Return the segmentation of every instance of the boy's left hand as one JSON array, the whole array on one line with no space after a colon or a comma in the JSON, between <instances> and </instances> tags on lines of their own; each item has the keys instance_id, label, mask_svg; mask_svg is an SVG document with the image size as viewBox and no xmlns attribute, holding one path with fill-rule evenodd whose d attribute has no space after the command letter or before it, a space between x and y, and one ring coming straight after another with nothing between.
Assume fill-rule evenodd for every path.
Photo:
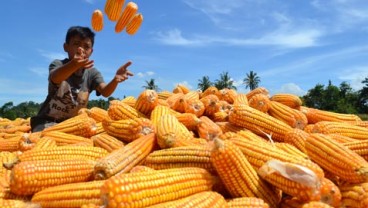
<instances>
[{"instance_id":1,"label":"boy's left hand","mask_svg":"<svg viewBox=\"0 0 368 208\"><path fill-rule=\"evenodd\" d=\"M128 62L121 66L117 71L115 77L115 81L119 83L124 81L128 79L129 76L133 76L134 74L127 69L132 63L133 62L129 61Z\"/></svg>"}]
</instances>

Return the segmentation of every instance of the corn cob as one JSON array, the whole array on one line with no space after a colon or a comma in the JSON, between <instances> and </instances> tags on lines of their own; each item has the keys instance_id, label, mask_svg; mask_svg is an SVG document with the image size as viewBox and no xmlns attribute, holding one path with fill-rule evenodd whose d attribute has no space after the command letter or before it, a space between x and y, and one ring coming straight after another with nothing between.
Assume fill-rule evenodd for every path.
<instances>
[{"instance_id":1,"label":"corn cob","mask_svg":"<svg viewBox=\"0 0 368 208\"><path fill-rule=\"evenodd\" d=\"M116 208L129 207L144 207L175 200L189 196L204 191L210 191L214 183L213 177L205 169L190 167L192 168L177 168L161 170L140 172L119 175L111 178L106 181L101 190L101 195L103 203L107 208L116 207Z\"/></svg>"},{"instance_id":2,"label":"corn cob","mask_svg":"<svg viewBox=\"0 0 368 208\"><path fill-rule=\"evenodd\" d=\"M155 171L154 169L144 165L137 165L133 167L129 172L129 173L140 172L151 171Z\"/></svg>"},{"instance_id":3,"label":"corn cob","mask_svg":"<svg viewBox=\"0 0 368 208\"><path fill-rule=\"evenodd\" d=\"M140 28L143 21L143 15L140 13L135 14L133 17L132 17L130 21L127 25L126 28L126 32L130 35L134 35L139 29Z\"/></svg>"},{"instance_id":4,"label":"corn cob","mask_svg":"<svg viewBox=\"0 0 368 208\"><path fill-rule=\"evenodd\" d=\"M175 114L175 116L178 120L181 123L189 130L191 131L196 130L197 126L202 122L195 114L191 113L177 113L179 114Z\"/></svg>"},{"instance_id":5,"label":"corn cob","mask_svg":"<svg viewBox=\"0 0 368 208\"><path fill-rule=\"evenodd\" d=\"M152 123L149 119L145 118L134 118L136 119L109 120L105 120L102 122L105 132L110 135L113 136L122 141L128 143L144 135L146 135L154 132L156 130L155 129Z\"/></svg>"},{"instance_id":6,"label":"corn cob","mask_svg":"<svg viewBox=\"0 0 368 208\"><path fill-rule=\"evenodd\" d=\"M211 153L210 160L221 180L232 197L258 197L264 200L272 207L276 207L278 203L279 199L274 189L268 184L259 177L254 169L238 147L229 140L222 141L222 140L216 138L214 141L214 147Z\"/></svg>"},{"instance_id":7,"label":"corn cob","mask_svg":"<svg viewBox=\"0 0 368 208\"><path fill-rule=\"evenodd\" d=\"M368 180L368 162L363 158L359 155L343 145L331 139L329 136L321 134L310 134L306 141L306 145L305 146L309 157L323 168L338 176L343 180L353 183L358 183L363 182Z\"/></svg>"},{"instance_id":8,"label":"corn cob","mask_svg":"<svg viewBox=\"0 0 368 208\"><path fill-rule=\"evenodd\" d=\"M158 105L160 105L170 107L166 100L160 99L159 97L158 101Z\"/></svg>"},{"instance_id":9,"label":"corn cob","mask_svg":"<svg viewBox=\"0 0 368 208\"><path fill-rule=\"evenodd\" d=\"M203 191L183 198L167 202L161 203L151 206L147 207L150 208L160 208L164 207L177 208L185 207L190 208L200 208L198 207L207 208L205 207L212 208L221 208L226 207L227 203L223 196L220 194L216 192L212 191Z\"/></svg>"},{"instance_id":10,"label":"corn cob","mask_svg":"<svg viewBox=\"0 0 368 208\"><path fill-rule=\"evenodd\" d=\"M293 94L283 93L279 93L272 95L270 98L271 101L275 101L283 104L290 107L291 108L295 109L299 109L302 105L302 101L299 96Z\"/></svg>"},{"instance_id":11,"label":"corn cob","mask_svg":"<svg viewBox=\"0 0 368 208\"><path fill-rule=\"evenodd\" d=\"M158 104L158 96L156 91L154 90L149 90L147 89L140 93L135 103L135 104L134 108L141 112L149 117L151 113L151 112Z\"/></svg>"},{"instance_id":12,"label":"corn cob","mask_svg":"<svg viewBox=\"0 0 368 208\"><path fill-rule=\"evenodd\" d=\"M102 133L91 137L92 141L93 139L94 146L102 148L108 151L109 152L119 149L124 146L124 143L115 137L110 135L107 133Z\"/></svg>"},{"instance_id":13,"label":"corn cob","mask_svg":"<svg viewBox=\"0 0 368 208\"><path fill-rule=\"evenodd\" d=\"M12 126L13 125L9 126L3 129L0 129L0 132L3 132L11 134L18 133L25 133L30 132L31 128L30 125L20 125Z\"/></svg>"},{"instance_id":14,"label":"corn cob","mask_svg":"<svg viewBox=\"0 0 368 208\"><path fill-rule=\"evenodd\" d=\"M57 144L55 140L49 137L43 137L41 138L40 138L32 149L33 150L42 149L46 149L50 148L57 147Z\"/></svg>"},{"instance_id":15,"label":"corn cob","mask_svg":"<svg viewBox=\"0 0 368 208\"><path fill-rule=\"evenodd\" d=\"M217 107L217 103L219 102L219 98L214 94L210 94L206 96L205 96L200 99L200 101L204 104L205 110L203 115L210 117L218 110Z\"/></svg>"},{"instance_id":16,"label":"corn cob","mask_svg":"<svg viewBox=\"0 0 368 208\"><path fill-rule=\"evenodd\" d=\"M0 197L0 207L3 208L26 208L27 206L26 202L25 202L22 200L5 199L1 199Z\"/></svg>"},{"instance_id":17,"label":"corn cob","mask_svg":"<svg viewBox=\"0 0 368 208\"><path fill-rule=\"evenodd\" d=\"M182 84L177 84L173 90L173 93L181 93L186 94L190 92L190 89L186 86Z\"/></svg>"},{"instance_id":18,"label":"corn cob","mask_svg":"<svg viewBox=\"0 0 368 208\"><path fill-rule=\"evenodd\" d=\"M30 150L30 149L34 148L34 147L39 139L41 135L41 132L35 132L31 133L24 133L21 138L18 145L19 150L23 152L24 151Z\"/></svg>"},{"instance_id":19,"label":"corn cob","mask_svg":"<svg viewBox=\"0 0 368 208\"><path fill-rule=\"evenodd\" d=\"M365 141L366 140L361 140L350 138L352 137L345 136L338 134L326 134L332 138L330 139L332 139L338 142L339 143L343 143L341 144L353 142Z\"/></svg>"},{"instance_id":20,"label":"corn cob","mask_svg":"<svg viewBox=\"0 0 368 208\"><path fill-rule=\"evenodd\" d=\"M101 10L97 9L92 13L91 21L91 25L93 30L97 31L97 32L102 30L103 28L103 14Z\"/></svg>"},{"instance_id":21,"label":"corn cob","mask_svg":"<svg viewBox=\"0 0 368 208\"><path fill-rule=\"evenodd\" d=\"M239 105L249 105L248 99L246 95L247 94L239 93L238 93L233 103L234 106Z\"/></svg>"},{"instance_id":22,"label":"corn cob","mask_svg":"<svg viewBox=\"0 0 368 208\"><path fill-rule=\"evenodd\" d=\"M164 90L159 92L158 91L158 95L159 99L161 99L165 100L173 94L175 94L171 92L166 90Z\"/></svg>"},{"instance_id":23,"label":"corn cob","mask_svg":"<svg viewBox=\"0 0 368 208\"><path fill-rule=\"evenodd\" d=\"M185 111L183 112L188 113L192 113L199 117L203 115L205 111L205 107L203 103L203 102L198 99L186 99Z\"/></svg>"},{"instance_id":24,"label":"corn cob","mask_svg":"<svg viewBox=\"0 0 368 208\"><path fill-rule=\"evenodd\" d=\"M67 133L88 138L96 134L96 124L95 120L83 114L81 114L68 119L57 124L53 126L46 128L42 131L43 133L47 132L56 131Z\"/></svg>"},{"instance_id":25,"label":"corn cob","mask_svg":"<svg viewBox=\"0 0 368 208\"><path fill-rule=\"evenodd\" d=\"M12 170L12 177L10 181L10 188L12 192L18 195L31 195L46 188L53 186L70 183L80 182L84 182L90 180L93 175L93 168L95 164L95 161L83 159L64 159L62 160L50 160L28 161L21 162L15 165Z\"/></svg>"},{"instance_id":26,"label":"corn cob","mask_svg":"<svg viewBox=\"0 0 368 208\"><path fill-rule=\"evenodd\" d=\"M313 133L314 124L307 124L304 128L303 130L308 133Z\"/></svg>"},{"instance_id":27,"label":"corn cob","mask_svg":"<svg viewBox=\"0 0 368 208\"><path fill-rule=\"evenodd\" d=\"M287 132L293 129L286 124L279 120L275 118L253 108L245 105L243 105L236 108L229 114L229 122L236 125L246 128L261 136L266 136L264 134L271 135L272 139L282 142Z\"/></svg>"},{"instance_id":28,"label":"corn cob","mask_svg":"<svg viewBox=\"0 0 368 208\"><path fill-rule=\"evenodd\" d=\"M114 175L117 174L129 172L134 166L140 164L146 157L149 154L154 150L156 142L155 134L151 133L152 134L145 135L133 141L121 148L112 152L105 157L98 160L96 165L94 169L94 176L95 180L101 180L109 178Z\"/></svg>"},{"instance_id":29,"label":"corn cob","mask_svg":"<svg viewBox=\"0 0 368 208\"><path fill-rule=\"evenodd\" d=\"M220 90L218 90L217 94L216 94L220 101L221 100L228 102L226 103L233 104L237 95L237 93L234 89L224 88Z\"/></svg>"},{"instance_id":30,"label":"corn cob","mask_svg":"<svg viewBox=\"0 0 368 208\"><path fill-rule=\"evenodd\" d=\"M90 144L90 146L93 146L93 141L89 138L88 138L81 136L75 135L73 134L60 131L42 131L42 138L45 137L50 138L56 142L57 146L61 146L74 144L81 143L81 142Z\"/></svg>"},{"instance_id":31,"label":"corn cob","mask_svg":"<svg viewBox=\"0 0 368 208\"><path fill-rule=\"evenodd\" d=\"M223 133L230 132L237 132L245 129L245 128L235 125L227 121L225 121L220 122L215 122L221 129Z\"/></svg>"},{"instance_id":32,"label":"corn cob","mask_svg":"<svg viewBox=\"0 0 368 208\"><path fill-rule=\"evenodd\" d=\"M142 117L143 118L148 118L144 114L138 111L138 110L124 102L119 100L111 100L110 103L108 110L107 108L108 114L112 120L115 120L130 119Z\"/></svg>"},{"instance_id":33,"label":"corn cob","mask_svg":"<svg viewBox=\"0 0 368 208\"><path fill-rule=\"evenodd\" d=\"M105 5L104 10L109 20L113 21L117 21L119 18L121 13L122 13L124 2L125 4L125 0L106 0L106 1Z\"/></svg>"},{"instance_id":34,"label":"corn cob","mask_svg":"<svg viewBox=\"0 0 368 208\"><path fill-rule=\"evenodd\" d=\"M198 100L200 99L199 92L197 91L189 91L185 93L183 92L187 90L185 90L183 91L182 89L185 99L188 100Z\"/></svg>"},{"instance_id":35,"label":"corn cob","mask_svg":"<svg viewBox=\"0 0 368 208\"><path fill-rule=\"evenodd\" d=\"M288 153L305 159L309 159L308 155L305 153L301 151L297 148L291 144L285 143L275 142L277 143L274 143L276 147Z\"/></svg>"},{"instance_id":36,"label":"corn cob","mask_svg":"<svg viewBox=\"0 0 368 208\"><path fill-rule=\"evenodd\" d=\"M97 124L96 122L96 134L95 135L103 133L105 133L105 131L103 127L102 122L98 122Z\"/></svg>"},{"instance_id":37,"label":"corn cob","mask_svg":"<svg viewBox=\"0 0 368 208\"><path fill-rule=\"evenodd\" d=\"M313 130L314 133L333 134L338 134L349 137L354 139L363 140L367 139L368 135L368 128L357 126L343 122L338 122L322 121L315 124Z\"/></svg>"},{"instance_id":38,"label":"corn cob","mask_svg":"<svg viewBox=\"0 0 368 208\"><path fill-rule=\"evenodd\" d=\"M339 186L342 196L342 207L364 208L368 207L368 184L366 181L365 183L353 184L346 184Z\"/></svg>"},{"instance_id":39,"label":"corn cob","mask_svg":"<svg viewBox=\"0 0 368 208\"><path fill-rule=\"evenodd\" d=\"M137 100L134 96L129 96L125 97L125 98L120 101L123 102L134 108L135 104Z\"/></svg>"},{"instance_id":40,"label":"corn cob","mask_svg":"<svg viewBox=\"0 0 368 208\"><path fill-rule=\"evenodd\" d=\"M97 204L91 203L87 203L89 204L84 204L79 208L101 208L101 206Z\"/></svg>"},{"instance_id":41,"label":"corn cob","mask_svg":"<svg viewBox=\"0 0 368 208\"><path fill-rule=\"evenodd\" d=\"M284 142L292 145L300 150L301 152L306 153L305 145L305 141L309 135L310 134L300 129L295 128L293 129L287 133L286 134L284 138Z\"/></svg>"},{"instance_id":42,"label":"corn cob","mask_svg":"<svg viewBox=\"0 0 368 208\"><path fill-rule=\"evenodd\" d=\"M368 161L368 140L363 140L361 141L356 141L343 143L344 146L348 147L348 148L356 153L362 157L366 160Z\"/></svg>"},{"instance_id":43,"label":"corn cob","mask_svg":"<svg viewBox=\"0 0 368 208\"><path fill-rule=\"evenodd\" d=\"M312 202L308 202L302 205L301 208L332 208L334 207L327 205L329 204L322 203L324 202L310 201Z\"/></svg>"},{"instance_id":44,"label":"corn cob","mask_svg":"<svg viewBox=\"0 0 368 208\"><path fill-rule=\"evenodd\" d=\"M124 30L124 29L131 20L136 13L138 9L138 5L136 3L132 2L128 2L118 20L115 26L115 32L118 33Z\"/></svg>"},{"instance_id":45,"label":"corn cob","mask_svg":"<svg viewBox=\"0 0 368 208\"><path fill-rule=\"evenodd\" d=\"M93 107L89 109L86 109L86 112L88 116L92 118L97 122L101 122L106 119L109 119L109 116L107 110L106 110L102 108L97 107Z\"/></svg>"},{"instance_id":46,"label":"corn cob","mask_svg":"<svg viewBox=\"0 0 368 208\"><path fill-rule=\"evenodd\" d=\"M210 157L211 151L208 147L204 146L184 146L182 147L176 147L167 149L157 150L148 155L145 160L144 165L152 168L157 170L160 169L176 168L185 167L196 167L203 168L211 173L215 173L213 167L210 161Z\"/></svg>"},{"instance_id":47,"label":"corn cob","mask_svg":"<svg viewBox=\"0 0 368 208\"><path fill-rule=\"evenodd\" d=\"M339 187L335 184L329 179L325 178L324 178L321 181L321 188L320 186L321 197L320 201L333 207L340 207L341 203L342 196Z\"/></svg>"},{"instance_id":48,"label":"corn cob","mask_svg":"<svg viewBox=\"0 0 368 208\"><path fill-rule=\"evenodd\" d=\"M3 151L7 151L11 152L19 150L18 149L19 143L22 138L22 136L20 135L18 136L16 136L9 138L6 139L0 138L0 152Z\"/></svg>"},{"instance_id":49,"label":"corn cob","mask_svg":"<svg viewBox=\"0 0 368 208\"><path fill-rule=\"evenodd\" d=\"M222 134L222 130L221 129L216 123L206 116L202 116L199 118L201 121L197 126L197 130L199 137L208 140L206 141L210 141Z\"/></svg>"},{"instance_id":50,"label":"corn cob","mask_svg":"<svg viewBox=\"0 0 368 208\"><path fill-rule=\"evenodd\" d=\"M289 107L289 106L283 104L276 101L270 101L270 107L268 111L269 114L274 117L284 122L293 128L304 129L305 127L308 123L307 117L300 111Z\"/></svg>"},{"instance_id":51,"label":"corn cob","mask_svg":"<svg viewBox=\"0 0 368 208\"><path fill-rule=\"evenodd\" d=\"M368 121L367 120L363 120L361 121L348 121L347 123L357 126L368 128Z\"/></svg>"},{"instance_id":52,"label":"corn cob","mask_svg":"<svg viewBox=\"0 0 368 208\"><path fill-rule=\"evenodd\" d=\"M218 88L214 86L211 86L209 87L203 91L200 95L200 99L206 96L211 94L216 95L218 92Z\"/></svg>"},{"instance_id":53,"label":"corn cob","mask_svg":"<svg viewBox=\"0 0 368 208\"><path fill-rule=\"evenodd\" d=\"M259 93L261 94L256 94L251 97L248 101L249 104L248 105L253 108L258 110L264 113L268 112L270 108L270 102L268 95L263 94Z\"/></svg>"},{"instance_id":54,"label":"corn cob","mask_svg":"<svg viewBox=\"0 0 368 208\"><path fill-rule=\"evenodd\" d=\"M239 197L237 198L233 198L227 201L227 207L230 208L269 208L269 204L265 203L263 199L254 197Z\"/></svg>"},{"instance_id":55,"label":"corn cob","mask_svg":"<svg viewBox=\"0 0 368 208\"><path fill-rule=\"evenodd\" d=\"M269 91L264 87L258 87L252 90L247 93L246 94L246 95L248 99L248 102L254 95L259 94L263 94L269 97Z\"/></svg>"},{"instance_id":56,"label":"corn cob","mask_svg":"<svg viewBox=\"0 0 368 208\"><path fill-rule=\"evenodd\" d=\"M97 205L101 205L102 203L100 199L100 190L105 181L90 181L88 182L83 182L59 185L47 188L40 191L33 195L32 202L39 204L44 208L57 208L61 207L66 208L80 208L83 204L92 203Z\"/></svg>"},{"instance_id":57,"label":"corn cob","mask_svg":"<svg viewBox=\"0 0 368 208\"><path fill-rule=\"evenodd\" d=\"M25 161L48 160L60 160L64 158L73 159L81 159L96 160L106 156L108 153L106 150L98 147L88 146L59 146L59 147L44 149L39 149L25 152L22 154L18 156L18 158L21 162Z\"/></svg>"},{"instance_id":58,"label":"corn cob","mask_svg":"<svg viewBox=\"0 0 368 208\"><path fill-rule=\"evenodd\" d=\"M313 124L322 121L329 121L340 122L344 122L361 121L360 117L356 116L358 115L350 114L346 114L336 113L329 111L321 110L313 108L309 108L301 105L300 110L307 116L308 120L308 124L309 123Z\"/></svg>"},{"instance_id":59,"label":"corn cob","mask_svg":"<svg viewBox=\"0 0 368 208\"><path fill-rule=\"evenodd\" d=\"M156 129L157 127L157 126L162 115L166 115L171 113L170 108L171 107L159 105L155 107L152 111L150 117L150 119L152 123L155 127Z\"/></svg>"},{"instance_id":60,"label":"corn cob","mask_svg":"<svg viewBox=\"0 0 368 208\"><path fill-rule=\"evenodd\" d=\"M224 112L228 113L230 112L232 108L232 104L231 104L224 100L219 100L216 104L216 112L214 113L219 112Z\"/></svg>"},{"instance_id":61,"label":"corn cob","mask_svg":"<svg viewBox=\"0 0 368 208\"><path fill-rule=\"evenodd\" d=\"M228 120L229 114L227 112L223 111L219 111L219 112L214 113L212 116L211 120L216 123L217 122L227 122Z\"/></svg>"},{"instance_id":62,"label":"corn cob","mask_svg":"<svg viewBox=\"0 0 368 208\"><path fill-rule=\"evenodd\" d=\"M174 93L166 100L171 109L178 112L183 113L185 112L186 104L187 106L187 101L183 93Z\"/></svg>"}]
</instances>

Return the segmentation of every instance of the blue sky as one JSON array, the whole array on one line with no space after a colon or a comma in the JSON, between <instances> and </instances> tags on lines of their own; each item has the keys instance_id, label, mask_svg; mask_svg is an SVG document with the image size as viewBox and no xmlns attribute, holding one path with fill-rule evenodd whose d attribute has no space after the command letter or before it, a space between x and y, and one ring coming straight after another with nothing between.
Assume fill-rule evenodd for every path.
<instances>
[{"instance_id":1,"label":"blue sky","mask_svg":"<svg viewBox=\"0 0 368 208\"><path fill-rule=\"evenodd\" d=\"M272 93L286 92L302 95L319 83L327 85L329 80L337 86L345 80L356 90L362 89L361 81L368 76L368 5L366 0L320 0L306 1L284 0L138 0L134 1L139 7L138 12L143 14L144 20L137 34L130 36L124 32L118 33L114 31L115 22L111 22L105 16L105 25L102 31L96 33L94 52L91 58L95 61L95 66L100 70L106 81L111 81L117 68L128 60L132 60L133 64L129 69L136 75L120 85L112 96L119 98L130 95L137 96L142 90L147 80L154 79L159 88L170 91L179 83L184 84L191 89L197 89L198 80L207 74L212 82L219 78L221 73L228 72L240 92L248 92L242 82L246 75L251 70L257 73L261 79L260 85L266 87ZM11 101L16 105L25 101L43 102L47 93L48 66L53 59L61 59L67 57L62 47L66 31L70 26L77 25L90 26L91 14L95 9L104 9L105 0L66 0L60 1L38 0L13 0L1 2L0 25L0 106ZM101 97L93 96L89 99L97 99Z\"/></svg>"}]
</instances>

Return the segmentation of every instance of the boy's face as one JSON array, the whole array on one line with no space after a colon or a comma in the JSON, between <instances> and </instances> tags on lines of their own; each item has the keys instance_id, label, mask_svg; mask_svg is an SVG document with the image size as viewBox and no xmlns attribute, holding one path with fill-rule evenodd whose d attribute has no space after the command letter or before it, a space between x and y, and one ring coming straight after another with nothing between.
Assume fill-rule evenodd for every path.
<instances>
[{"instance_id":1,"label":"boy's face","mask_svg":"<svg viewBox=\"0 0 368 208\"><path fill-rule=\"evenodd\" d=\"M93 51L92 44L91 40L88 38L83 39L79 36L73 36L75 37L71 37L70 41L68 43L64 43L64 51L68 53L69 59L72 59L78 52L78 48L80 47L84 50L84 54L85 54L84 58L89 58Z\"/></svg>"}]
</instances>

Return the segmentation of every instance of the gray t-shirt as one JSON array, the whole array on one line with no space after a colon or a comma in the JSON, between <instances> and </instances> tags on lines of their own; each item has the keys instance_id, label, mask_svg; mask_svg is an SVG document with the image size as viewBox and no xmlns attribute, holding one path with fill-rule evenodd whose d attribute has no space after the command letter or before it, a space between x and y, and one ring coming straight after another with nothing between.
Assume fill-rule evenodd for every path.
<instances>
[{"instance_id":1,"label":"gray t-shirt","mask_svg":"<svg viewBox=\"0 0 368 208\"><path fill-rule=\"evenodd\" d=\"M53 84L49 77L48 95L43 103L37 116L39 119L43 119L54 120L60 122L76 115L81 108L86 107L88 102L90 93L98 87L100 83L104 82L103 78L100 73L96 68L94 68L83 70L78 71L71 75L68 79L64 81L59 84ZM69 59L65 59L63 60L55 60L50 64L49 68L49 72L54 69L59 67L69 62ZM96 94L99 95L99 94L96 90Z\"/></svg>"}]
</instances>

